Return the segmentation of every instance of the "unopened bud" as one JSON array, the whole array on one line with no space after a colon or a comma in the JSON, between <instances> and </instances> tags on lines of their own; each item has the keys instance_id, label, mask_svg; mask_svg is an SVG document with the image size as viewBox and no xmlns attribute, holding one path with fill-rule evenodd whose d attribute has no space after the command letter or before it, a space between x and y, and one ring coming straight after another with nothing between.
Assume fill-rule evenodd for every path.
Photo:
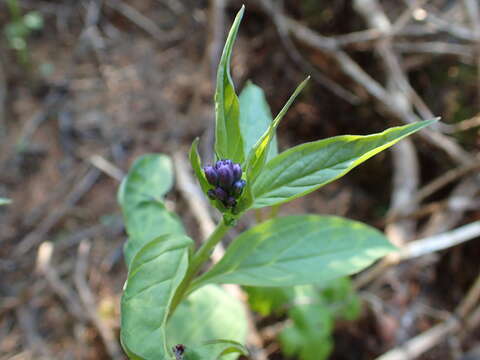
<instances>
[{"instance_id":1,"label":"unopened bud","mask_svg":"<svg viewBox=\"0 0 480 360\"><path fill-rule=\"evenodd\" d=\"M234 177L234 181L240 180L242 175L242 170L240 164L236 163L234 163L231 168L232 168L233 175Z\"/></svg>"},{"instance_id":2,"label":"unopened bud","mask_svg":"<svg viewBox=\"0 0 480 360\"><path fill-rule=\"evenodd\" d=\"M222 188L226 189L226 190L230 188L233 183L234 179L233 171L232 171L231 167L227 165L222 165L224 166L219 167L217 171L218 175L218 183Z\"/></svg>"},{"instance_id":3,"label":"unopened bud","mask_svg":"<svg viewBox=\"0 0 480 360\"><path fill-rule=\"evenodd\" d=\"M228 195L226 191L220 187L218 187L214 190L215 196L215 198L222 201L226 200Z\"/></svg>"},{"instance_id":4,"label":"unopened bud","mask_svg":"<svg viewBox=\"0 0 480 360\"><path fill-rule=\"evenodd\" d=\"M233 192L234 197L238 198L241 194L246 184L246 181L244 180L239 180L235 182L232 187L233 188L232 192Z\"/></svg>"},{"instance_id":5,"label":"unopened bud","mask_svg":"<svg viewBox=\"0 0 480 360\"><path fill-rule=\"evenodd\" d=\"M211 166L205 166L203 170L207 179L210 184L216 186L218 182L218 174L215 168Z\"/></svg>"}]
</instances>

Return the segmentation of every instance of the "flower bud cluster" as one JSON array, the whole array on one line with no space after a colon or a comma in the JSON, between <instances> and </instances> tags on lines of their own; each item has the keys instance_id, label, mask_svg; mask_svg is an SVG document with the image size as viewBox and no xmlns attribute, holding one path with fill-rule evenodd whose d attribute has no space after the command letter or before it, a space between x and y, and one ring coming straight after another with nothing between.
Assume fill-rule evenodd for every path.
<instances>
[{"instance_id":1,"label":"flower bud cluster","mask_svg":"<svg viewBox=\"0 0 480 360\"><path fill-rule=\"evenodd\" d=\"M233 208L236 204L246 184L246 181L241 179L242 171L240 164L231 162L233 161L227 159L218 161L212 166L205 166L203 169L208 182L216 188L210 189L207 194L212 199L216 199L220 201L228 208Z\"/></svg>"}]
</instances>

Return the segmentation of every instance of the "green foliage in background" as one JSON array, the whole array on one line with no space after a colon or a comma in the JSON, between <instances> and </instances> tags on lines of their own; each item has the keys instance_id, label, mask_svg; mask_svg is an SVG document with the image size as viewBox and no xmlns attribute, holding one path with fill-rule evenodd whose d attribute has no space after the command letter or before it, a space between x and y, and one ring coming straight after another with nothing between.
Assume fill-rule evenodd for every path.
<instances>
[{"instance_id":1,"label":"green foliage in background","mask_svg":"<svg viewBox=\"0 0 480 360\"><path fill-rule=\"evenodd\" d=\"M43 17L38 11L31 11L23 15L22 14L18 0L6 0L6 1L11 19L4 29L4 33L8 44L11 49L15 50L21 63L25 65L29 63L29 55L27 43L28 38L32 32L42 29L43 25Z\"/></svg>"},{"instance_id":2,"label":"green foliage in background","mask_svg":"<svg viewBox=\"0 0 480 360\"><path fill-rule=\"evenodd\" d=\"M314 285L306 285L286 288L244 287L249 296L249 303L252 308L264 316L275 315L279 317L286 316L285 325L278 336L283 352L289 356L297 355L300 360L322 360L328 358L333 348L332 333L336 319L355 320L360 313L360 299L354 294L349 278L339 278L322 288Z\"/></svg>"}]
</instances>

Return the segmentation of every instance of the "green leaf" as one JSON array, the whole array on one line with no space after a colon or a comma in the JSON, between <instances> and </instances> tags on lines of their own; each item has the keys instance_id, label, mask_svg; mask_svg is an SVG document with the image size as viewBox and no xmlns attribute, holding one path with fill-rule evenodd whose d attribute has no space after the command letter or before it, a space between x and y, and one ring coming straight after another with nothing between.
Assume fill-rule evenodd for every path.
<instances>
[{"instance_id":1,"label":"green leaf","mask_svg":"<svg viewBox=\"0 0 480 360\"><path fill-rule=\"evenodd\" d=\"M333 348L333 342L331 337L331 333L333 326L333 317L330 311L325 307L312 304L293 307L288 313L289 316L293 321L286 326L280 333L280 341L282 348L286 355L291 356L298 354L300 360L322 360L327 359Z\"/></svg>"},{"instance_id":2,"label":"green leaf","mask_svg":"<svg viewBox=\"0 0 480 360\"><path fill-rule=\"evenodd\" d=\"M223 289L216 285L209 285L199 289L191 294L188 298L181 303L172 316L167 325L167 332L168 342L171 347L177 344L183 344L188 348L197 348L206 342L222 338L231 340L241 343L245 342L247 333L248 325L244 308L242 304ZM235 355L229 358L236 359Z\"/></svg>"},{"instance_id":3,"label":"green leaf","mask_svg":"<svg viewBox=\"0 0 480 360\"><path fill-rule=\"evenodd\" d=\"M247 178L251 184L262 170L266 162L270 147L276 131L281 121L293 102L306 85L310 77L307 77L296 89L270 125L269 127L257 142L251 150L249 154L247 168Z\"/></svg>"},{"instance_id":4,"label":"green leaf","mask_svg":"<svg viewBox=\"0 0 480 360\"><path fill-rule=\"evenodd\" d=\"M127 266L134 256L145 244L163 234L174 233L184 233L180 220L175 214L168 211L163 203L164 196L171 188L173 184L173 170L171 161L168 156L159 154L147 154L136 160L128 174L122 182L118 194L118 201L121 205L127 231L129 238L124 250Z\"/></svg>"},{"instance_id":5,"label":"green leaf","mask_svg":"<svg viewBox=\"0 0 480 360\"><path fill-rule=\"evenodd\" d=\"M255 183L257 177L261 172L271 152L271 146L272 142L275 138L275 133L278 126L283 117L288 110L295 99L306 85L309 79L309 76L296 89L287 102L273 121L271 122L269 127L259 139L250 151L247 162L247 184L236 208L238 213L245 211L251 207L254 202L253 184Z\"/></svg>"},{"instance_id":6,"label":"green leaf","mask_svg":"<svg viewBox=\"0 0 480 360\"><path fill-rule=\"evenodd\" d=\"M199 182L203 192L206 193L211 187L206 178L202 168L201 161L198 151L198 144L199 140L197 137L192 143L189 155L190 162L196 176Z\"/></svg>"},{"instance_id":7,"label":"green leaf","mask_svg":"<svg viewBox=\"0 0 480 360\"><path fill-rule=\"evenodd\" d=\"M303 215L277 218L256 226L237 237L227 250L223 258L210 270L194 282L195 288L206 283L231 283L254 286L290 286L315 283L324 283L335 278L351 274L361 270L380 257L395 249L381 232L362 223L332 216Z\"/></svg>"},{"instance_id":8,"label":"green leaf","mask_svg":"<svg viewBox=\"0 0 480 360\"><path fill-rule=\"evenodd\" d=\"M6 198L1 198L0 196L0 206L5 205L7 205L11 203L11 200Z\"/></svg>"},{"instance_id":9,"label":"green leaf","mask_svg":"<svg viewBox=\"0 0 480 360\"><path fill-rule=\"evenodd\" d=\"M244 346L237 342L228 340L213 340L215 341L210 341L198 347L194 348L187 347L184 356L183 360L205 360L210 359L214 360L225 359L233 359L234 357L230 356L230 354L248 355L248 350ZM238 356L234 355L236 359L236 357Z\"/></svg>"},{"instance_id":10,"label":"green leaf","mask_svg":"<svg viewBox=\"0 0 480 360\"><path fill-rule=\"evenodd\" d=\"M153 360L171 358L167 349L165 335L165 325L171 301L178 286L185 276L188 266L188 259L189 247L193 245L191 239L185 236L176 234L169 234L160 237L147 243L133 258L121 302L121 340L126 352L142 359Z\"/></svg>"},{"instance_id":11,"label":"green leaf","mask_svg":"<svg viewBox=\"0 0 480 360\"><path fill-rule=\"evenodd\" d=\"M239 97L240 107L240 128L243 136L244 144L244 153L248 154L257 142L268 129L273 120L270 108L266 100L265 94L261 88L248 80ZM268 160L274 157L278 154L278 147L276 137L274 134L267 157Z\"/></svg>"},{"instance_id":12,"label":"green leaf","mask_svg":"<svg viewBox=\"0 0 480 360\"><path fill-rule=\"evenodd\" d=\"M236 16L236 17L228 35L219 64L217 75L217 83L215 97L216 126L215 149L216 154L221 158L226 158L238 163L243 163L245 156L243 150L243 140L240 128L240 117L239 102L230 73L230 60L233 46L244 11L244 5Z\"/></svg>"},{"instance_id":13,"label":"green leaf","mask_svg":"<svg viewBox=\"0 0 480 360\"><path fill-rule=\"evenodd\" d=\"M246 286L244 289L248 295L248 301L251 309L263 316L267 316L273 313L285 309L286 304L290 302L294 295L294 287L256 287Z\"/></svg>"},{"instance_id":14,"label":"green leaf","mask_svg":"<svg viewBox=\"0 0 480 360\"><path fill-rule=\"evenodd\" d=\"M344 175L358 165L404 138L429 125L436 121L436 119L388 129L381 133L364 136L355 136L349 135L334 137L314 142L307 143L291 148L269 161L253 185L253 192L255 200L253 207L258 208L284 203L307 194Z\"/></svg>"}]
</instances>

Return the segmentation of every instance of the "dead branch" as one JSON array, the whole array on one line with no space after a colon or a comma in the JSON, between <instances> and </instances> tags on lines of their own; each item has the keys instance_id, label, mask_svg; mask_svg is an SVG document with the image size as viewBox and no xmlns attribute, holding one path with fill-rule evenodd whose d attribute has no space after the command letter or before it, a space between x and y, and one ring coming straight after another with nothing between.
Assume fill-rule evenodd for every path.
<instances>
[{"instance_id":1,"label":"dead branch","mask_svg":"<svg viewBox=\"0 0 480 360\"><path fill-rule=\"evenodd\" d=\"M357 83L366 89L368 93L382 105L385 111L391 114L403 122L408 123L414 122L420 120L414 113L407 111L392 100L390 95L387 90L383 87L360 67L346 52L341 49L335 39L323 36L315 32L296 21L289 18L284 15L275 13L273 5L270 0L261 0L261 5L271 17L279 16L292 34L299 40L312 47L333 57L337 62L344 73ZM458 163L463 164L471 161L470 155L453 140L439 132L429 129L419 132L427 141L446 152L453 159Z\"/></svg>"},{"instance_id":2,"label":"dead branch","mask_svg":"<svg viewBox=\"0 0 480 360\"><path fill-rule=\"evenodd\" d=\"M112 330L102 319L102 318L98 312L95 298L87 282L88 264L88 258L91 246L90 242L85 239L80 244L78 250L78 256L75 268L75 276L74 274L75 285L80 297L82 303L87 315L96 328L102 339L110 358L115 359L123 359L123 356L116 338Z\"/></svg>"},{"instance_id":3,"label":"dead branch","mask_svg":"<svg viewBox=\"0 0 480 360\"><path fill-rule=\"evenodd\" d=\"M78 297L75 293L66 283L62 281L56 269L51 264L51 258L54 248L54 244L51 242L44 242L39 247L37 254L37 271L40 275L44 276L53 292L58 296L72 315L79 321L84 322L86 319L84 315L84 310L82 306L78 301Z\"/></svg>"}]
</instances>

